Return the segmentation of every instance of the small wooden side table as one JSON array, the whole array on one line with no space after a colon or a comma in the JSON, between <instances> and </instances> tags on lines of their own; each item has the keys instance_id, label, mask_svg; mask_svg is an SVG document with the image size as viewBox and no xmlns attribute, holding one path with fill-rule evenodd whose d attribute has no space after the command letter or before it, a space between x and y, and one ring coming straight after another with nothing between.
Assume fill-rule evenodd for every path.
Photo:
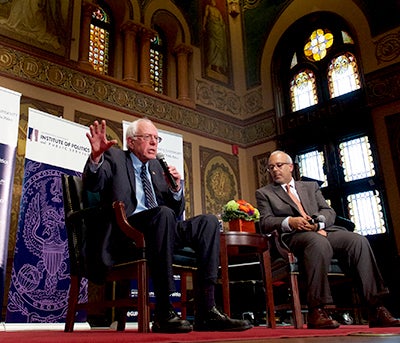
<instances>
[{"instance_id":1,"label":"small wooden side table","mask_svg":"<svg viewBox=\"0 0 400 343\"><path fill-rule=\"evenodd\" d=\"M229 257L242 255L240 247L245 247L245 254L249 254L249 251L254 254L260 254L261 258L261 261L263 280L265 291L267 309L267 319L266 324L271 328L276 328L273 294L272 284L271 263L268 238L262 234L245 232L228 231L221 233L220 240L220 257L222 284L223 301L224 311L230 317L230 296L229 283L228 260Z\"/></svg>"}]
</instances>

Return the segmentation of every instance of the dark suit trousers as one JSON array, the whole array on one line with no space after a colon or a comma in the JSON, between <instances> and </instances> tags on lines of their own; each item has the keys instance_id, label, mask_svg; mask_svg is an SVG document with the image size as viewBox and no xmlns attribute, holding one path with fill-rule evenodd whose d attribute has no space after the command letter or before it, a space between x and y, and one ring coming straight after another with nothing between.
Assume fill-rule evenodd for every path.
<instances>
[{"instance_id":1,"label":"dark suit trousers","mask_svg":"<svg viewBox=\"0 0 400 343\"><path fill-rule=\"evenodd\" d=\"M219 262L219 239L220 235L219 230L219 224L217 218L211 215L200 215L185 221L176 221L175 214L169 207L161 206L131 216L127 219L131 224L139 230L144 233L146 244L146 252L149 263L150 271L156 297L157 305L163 307L169 300L169 295L176 290L173 278L173 271L172 267L174 251L178 248L185 247L191 247L196 253L198 268L198 278L200 291L216 283L217 279ZM204 301L207 299L197 299L197 301Z\"/></svg>"},{"instance_id":2,"label":"dark suit trousers","mask_svg":"<svg viewBox=\"0 0 400 343\"><path fill-rule=\"evenodd\" d=\"M388 292L384 285L384 283L368 240L365 237L355 233L340 229L327 229L328 235L329 236L325 237L315 232L298 232L283 237L284 241L299 260L306 276L307 300L309 307L313 307L328 304L333 302L327 276L329 268L330 262L333 256L338 259L345 272L354 277L358 281L365 301L372 304L378 298L382 295Z\"/></svg>"}]
</instances>

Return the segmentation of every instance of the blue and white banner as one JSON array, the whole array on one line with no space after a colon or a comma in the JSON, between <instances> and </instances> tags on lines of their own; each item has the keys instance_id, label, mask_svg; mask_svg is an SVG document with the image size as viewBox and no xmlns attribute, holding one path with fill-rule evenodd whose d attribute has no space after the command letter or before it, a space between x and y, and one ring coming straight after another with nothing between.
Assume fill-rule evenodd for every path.
<instances>
[{"instance_id":1,"label":"blue and white banner","mask_svg":"<svg viewBox=\"0 0 400 343\"><path fill-rule=\"evenodd\" d=\"M90 145L86 135L89 129L81 125L30 108L29 113L26 145L25 168L22 194L21 198L17 237L8 301L6 323L57 323L65 321L69 286L68 253L67 233L65 229L61 174L80 175L90 152ZM81 299L87 297L87 280L83 280L81 291Z\"/></svg>"},{"instance_id":2,"label":"blue and white banner","mask_svg":"<svg viewBox=\"0 0 400 343\"><path fill-rule=\"evenodd\" d=\"M8 242L10 222L12 191L14 179L14 175L19 122L20 108L20 100L21 94L5 88L0 87L0 312L1 314L5 287L6 264L8 252Z\"/></svg>"}]
</instances>

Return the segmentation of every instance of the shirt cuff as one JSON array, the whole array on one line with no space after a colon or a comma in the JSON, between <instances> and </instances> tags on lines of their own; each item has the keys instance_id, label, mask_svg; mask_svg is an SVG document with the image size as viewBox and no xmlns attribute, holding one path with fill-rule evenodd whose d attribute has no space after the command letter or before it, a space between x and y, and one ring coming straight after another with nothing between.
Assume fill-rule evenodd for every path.
<instances>
[{"instance_id":1,"label":"shirt cuff","mask_svg":"<svg viewBox=\"0 0 400 343\"><path fill-rule=\"evenodd\" d=\"M293 231L289 224L289 218L291 217L287 217L282 221L281 226L282 233L283 232L291 232Z\"/></svg>"},{"instance_id":2,"label":"shirt cuff","mask_svg":"<svg viewBox=\"0 0 400 343\"><path fill-rule=\"evenodd\" d=\"M96 173L104 161L104 158L102 154L100 160L98 163L95 163L91 157L91 155L89 155L89 169L92 173Z\"/></svg>"}]
</instances>

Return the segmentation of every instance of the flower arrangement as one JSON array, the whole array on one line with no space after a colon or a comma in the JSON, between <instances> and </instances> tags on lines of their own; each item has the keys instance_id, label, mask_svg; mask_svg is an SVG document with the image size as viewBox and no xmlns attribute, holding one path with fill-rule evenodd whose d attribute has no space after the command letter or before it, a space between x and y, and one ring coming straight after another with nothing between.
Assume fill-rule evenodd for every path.
<instances>
[{"instance_id":1,"label":"flower arrangement","mask_svg":"<svg viewBox=\"0 0 400 343\"><path fill-rule=\"evenodd\" d=\"M246 221L252 221L256 222L259 221L260 215L259 210L246 201L241 199L242 200L231 200L224 205L222 213L221 218L224 222L228 222L237 219L242 219Z\"/></svg>"}]
</instances>

